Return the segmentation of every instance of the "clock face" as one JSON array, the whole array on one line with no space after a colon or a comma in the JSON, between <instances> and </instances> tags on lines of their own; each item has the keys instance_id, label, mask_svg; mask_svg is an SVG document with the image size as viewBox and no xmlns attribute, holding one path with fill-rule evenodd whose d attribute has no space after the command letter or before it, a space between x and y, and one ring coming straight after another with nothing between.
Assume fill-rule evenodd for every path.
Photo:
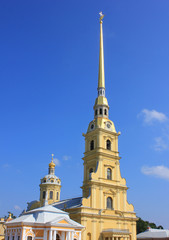
<instances>
[{"instance_id":1,"label":"clock face","mask_svg":"<svg viewBox=\"0 0 169 240\"><path fill-rule=\"evenodd\" d=\"M94 129L94 124L91 124L91 129Z\"/></svg>"},{"instance_id":2,"label":"clock face","mask_svg":"<svg viewBox=\"0 0 169 240\"><path fill-rule=\"evenodd\" d=\"M111 126L108 122L107 124L107 128L111 128Z\"/></svg>"}]
</instances>

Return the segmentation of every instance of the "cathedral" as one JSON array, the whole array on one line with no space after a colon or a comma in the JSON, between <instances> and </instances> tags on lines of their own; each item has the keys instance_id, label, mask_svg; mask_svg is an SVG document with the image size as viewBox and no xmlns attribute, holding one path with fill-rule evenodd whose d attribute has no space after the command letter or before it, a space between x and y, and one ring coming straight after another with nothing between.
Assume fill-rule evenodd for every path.
<instances>
[{"instance_id":1,"label":"cathedral","mask_svg":"<svg viewBox=\"0 0 169 240\"><path fill-rule=\"evenodd\" d=\"M31 210L35 208L42 207L46 198L51 206L69 213L71 219L85 227L82 231L82 240L136 240L136 222L137 220L133 205L128 203L127 198L127 191L126 180L120 176L120 158L118 150L118 138L121 132L116 132L115 125L109 118L109 108L108 101L106 97L105 86L104 59L103 40L103 19L104 15L100 12L100 40L99 67L97 93L98 95L95 101L94 108L94 118L89 124L86 134L83 135L85 139L85 151L83 159L84 165L84 173L82 190L83 192L82 197L64 200L60 200L61 180L55 176L55 166L53 159L49 165L49 173L41 180L40 187L40 201L35 201L28 204L28 210Z\"/></svg>"}]
</instances>

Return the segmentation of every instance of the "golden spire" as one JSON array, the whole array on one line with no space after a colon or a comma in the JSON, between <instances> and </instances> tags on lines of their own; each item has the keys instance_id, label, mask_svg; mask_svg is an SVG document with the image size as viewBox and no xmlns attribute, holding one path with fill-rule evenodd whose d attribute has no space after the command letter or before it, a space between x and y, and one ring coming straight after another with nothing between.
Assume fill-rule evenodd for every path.
<instances>
[{"instance_id":1,"label":"golden spire","mask_svg":"<svg viewBox=\"0 0 169 240\"><path fill-rule=\"evenodd\" d=\"M100 14L100 47L99 62L99 68L98 83L98 88L105 88L105 80L104 65L104 58L103 43L103 31L102 26L104 15L103 16L102 12L98 13Z\"/></svg>"}]
</instances>

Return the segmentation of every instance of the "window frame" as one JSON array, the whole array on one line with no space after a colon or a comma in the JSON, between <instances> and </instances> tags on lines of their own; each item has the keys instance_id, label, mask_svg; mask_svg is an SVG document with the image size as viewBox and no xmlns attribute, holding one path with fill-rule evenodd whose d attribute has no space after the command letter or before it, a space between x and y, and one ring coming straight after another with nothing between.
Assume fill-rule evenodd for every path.
<instances>
[{"instance_id":1,"label":"window frame","mask_svg":"<svg viewBox=\"0 0 169 240\"><path fill-rule=\"evenodd\" d=\"M107 139L106 142L106 148L107 150L111 150L111 143L110 139Z\"/></svg>"},{"instance_id":2,"label":"window frame","mask_svg":"<svg viewBox=\"0 0 169 240\"><path fill-rule=\"evenodd\" d=\"M112 210L113 208L113 199L111 197L107 197L106 202L106 209Z\"/></svg>"},{"instance_id":3,"label":"window frame","mask_svg":"<svg viewBox=\"0 0 169 240\"><path fill-rule=\"evenodd\" d=\"M49 199L53 199L53 191L50 191L49 195ZM52 197L51 198L51 196L52 196Z\"/></svg>"},{"instance_id":4,"label":"window frame","mask_svg":"<svg viewBox=\"0 0 169 240\"><path fill-rule=\"evenodd\" d=\"M94 144L95 146L94 141L95 140L91 140L90 143L90 151L94 150Z\"/></svg>"},{"instance_id":5,"label":"window frame","mask_svg":"<svg viewBox=\"0 0 169 240\"><path fill-rule=\"evenodd\" d=\"M42 196L43 199L47 198L46 197L46 191L43 191Z\"/></svg>"},{"instance_id":6,"label":"window frame","mask_svg":"<svg viewBox=\"0 0 169 240\"><path fill-rule=\"evenodd\" d=\"M107 168L107 180L112 180L112 170L109 166L109 168Z\"/></svg>"}]
</instances>

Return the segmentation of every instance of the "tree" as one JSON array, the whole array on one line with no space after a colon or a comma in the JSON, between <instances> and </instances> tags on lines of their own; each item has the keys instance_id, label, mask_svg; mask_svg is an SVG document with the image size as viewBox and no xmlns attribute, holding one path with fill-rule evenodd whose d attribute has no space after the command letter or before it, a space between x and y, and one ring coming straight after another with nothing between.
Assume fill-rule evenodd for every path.
<instances>
[{"instance_id":1,"label":"tree","mask_svg":"<svg viewBox=\"0 0 169 240\"><path fill-rule=\"evenodd\" d=\"M150 223L152 222L145 221L140 218L139 218L137 222L137 234L142 232L146 231L148 227L150 227L156 229L162 229L164 228L160 225L161 226L156 226L156 224L154 223Z\"/></svg>"}]
</instances>

